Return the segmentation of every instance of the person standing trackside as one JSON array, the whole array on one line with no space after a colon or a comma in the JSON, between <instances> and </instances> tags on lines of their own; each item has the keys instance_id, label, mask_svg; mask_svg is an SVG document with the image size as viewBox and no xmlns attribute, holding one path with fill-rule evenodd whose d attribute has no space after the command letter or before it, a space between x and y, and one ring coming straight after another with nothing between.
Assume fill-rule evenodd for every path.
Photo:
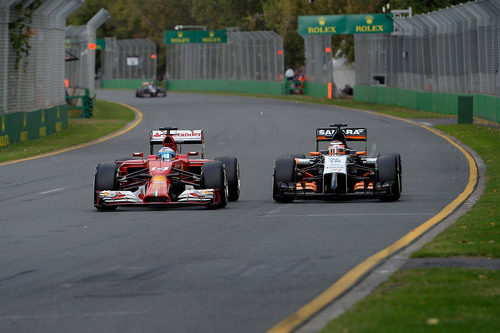
<instances>
[{"instance_id":1,"label":"person standing trackside","mask_svg":"<svg viewBox=\"0 0 500 333\"><path fill-rule=\"evenodd\" d=\"M295 74L293 69L290 68L286 70L285 75L286 79L290 81L293 80L294 76L294 74Z\"/></svg>"}]
</instances>

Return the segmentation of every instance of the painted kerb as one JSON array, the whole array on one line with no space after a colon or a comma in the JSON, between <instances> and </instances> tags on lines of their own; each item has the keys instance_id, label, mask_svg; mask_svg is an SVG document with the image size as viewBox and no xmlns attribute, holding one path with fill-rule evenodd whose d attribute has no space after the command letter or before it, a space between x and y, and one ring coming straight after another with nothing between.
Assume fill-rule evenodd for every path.
<instances>
[{"instance_id":1,"label":"painted kerb","mask_svg":"<svg viewBox=\"0 0 500 333\"><path fill-rule=\"evenodd\" d=\"M474 116L496 122L500 122L500 97L475 94L470 95L464 94L455 94L420 91L408 89L382 87L377 87L362 85L356 85L354 91L354 98L358 101L380 104L396 105L423 111L431 111L448 114L457 114L458 106L458 96L472 96L474 100Z\"/></svg>"},{"instance_id":2,"label":"painted kerb","mask_svg":"<svg viewBox=\"0 0 500 333\"><path fill-rule=\"evenodd\" d=\"M16 143L40 138L60 131L67 128L68 122L68 105L62 105L50 108L38 110L31 112L18 112L5 114L0 117L0 146L4 146Z\"/></svg>"}]
</instances>

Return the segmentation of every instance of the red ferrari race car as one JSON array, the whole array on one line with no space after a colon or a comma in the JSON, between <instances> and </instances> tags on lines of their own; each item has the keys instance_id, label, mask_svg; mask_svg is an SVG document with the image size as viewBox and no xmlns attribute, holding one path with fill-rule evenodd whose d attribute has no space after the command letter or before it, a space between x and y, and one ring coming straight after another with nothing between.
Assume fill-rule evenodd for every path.
<instances>
[{"instance_id":1,"label":"red ferrari race car","mask_svg":"<svg viewBox=\"0 0 500 333\"><path fill-rule=\"evenodd\" d=\"M133 153L131 158L121 158L112 163L103 162L98 164L95 171L93 197L94 205L97 210L113 210L120 206L137 206L164 207L184 205L203 205L209 208L224 208L228 201L237 201L240 194L240 172L238 160L233 157L222 157L208 160L204 156L204 136L202 130L181 130L171 127L164 127L150 132L150 155L144 158L144 153ZM181 151L182 145L195 144L201 145L201 151L191 151L183 155ZM155 146L163 146L154 154Z\"/></svg>"}]
</instances>

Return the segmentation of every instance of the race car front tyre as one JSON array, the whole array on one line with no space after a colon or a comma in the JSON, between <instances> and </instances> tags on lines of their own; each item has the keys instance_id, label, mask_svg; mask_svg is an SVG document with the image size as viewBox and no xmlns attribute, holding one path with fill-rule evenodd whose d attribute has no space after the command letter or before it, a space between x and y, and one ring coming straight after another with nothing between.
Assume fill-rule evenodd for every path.
<instances>
[{"instance_id":1,"label":"race car front tyre","mask_svg":"<svg viewBox=\"0 0 500 333\"><path fill-rule=\"evenodd\" d=\"M139 157L134 157L130 156L132 157L124 157L116 159L115 158L115 163L120 162L132 160L140 160L143 158Z\"/></svg>"},{"instance_id":2,"label":"race car front tyre","mask_svg":"<svg viewBox=\"0 0 500 333\"><path fill-rule=\"evenodd\" d=\"M228 186L228 201L238 201L240 194L240 169L238 161L235 157L218 157L214 160L222 162L225 168L227 178Z\"/></svg>"},{"instance_id":3,"label":"race car front tyre","mask_svg":"<svg viewBox=\"0 0 500 333\"><path fill-rule=\"evenodd\" d=\"M276 160L274 165L273 180L273 198L276 202L283 203L291 203L294 199L293 195L284 195L280 189L280 184L283 183L287 184L292 183L296 181L296 163L294 158L290 157L283 157Z\"/></svg>"},{"instance_id":4,"label":"race car front tyre","mask_svg":"<svg viewBox=\"0 0 500 333\"><path fill-rule=\"evenodd\" d=\"M388 192L380 196L381 201L395 201L399 199L402 191L401 168L401 159L400 154L396 154L380 155L377 160L378 166L378 181L381 183L390 182L390 187Z\"/></svg>"},{"instance_id":5,"label":"race car front tyre","mask_svg":"<svg viewBox=\"0 0 500 333\"><path fill-rule=\"evenodd\" d=\"M219 161L214 161L203 164L201 171L201 178L200 185L202 189L219 189L220 198L220 202L215 204L211 204L206 207L211 208L222 208L226 207L228 200L228 187L226 174L223 163Z\"/></svg>"},{"instance_id":6,"label":"race car front tyre","mask_svg":"<svg viewBox=\"0 0 500 333\"><path fill-rule=\"evenodd\" d=\"M97 210L113 210L117 208L116 206L108 206L99 201L97 197L96 192L102 190L118 190L119 186L116 177L117 171L117 167L115 163L100 162L96 168L94 180L94 190L93 194L94 200L94 205Z\"/></svg>"}]
</instances>

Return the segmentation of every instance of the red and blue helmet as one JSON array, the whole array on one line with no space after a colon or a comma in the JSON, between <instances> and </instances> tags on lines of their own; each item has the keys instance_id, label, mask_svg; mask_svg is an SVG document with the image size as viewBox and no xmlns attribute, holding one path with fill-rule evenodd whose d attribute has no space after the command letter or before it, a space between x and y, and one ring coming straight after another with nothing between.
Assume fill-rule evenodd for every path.
<instances>
[{"instance_id":1,"label":"red and blue helmet","mask_svg":"<svg viewBox=\"0 0 500 333\"><path fill-rule=\"evenodd\" d=\"M176 155L175 151L172 149L168 147L162 147L158 152L157 154L157 158L160 160L165 161L170 161L175 159Z\"/></svg>"}]
</instances>

